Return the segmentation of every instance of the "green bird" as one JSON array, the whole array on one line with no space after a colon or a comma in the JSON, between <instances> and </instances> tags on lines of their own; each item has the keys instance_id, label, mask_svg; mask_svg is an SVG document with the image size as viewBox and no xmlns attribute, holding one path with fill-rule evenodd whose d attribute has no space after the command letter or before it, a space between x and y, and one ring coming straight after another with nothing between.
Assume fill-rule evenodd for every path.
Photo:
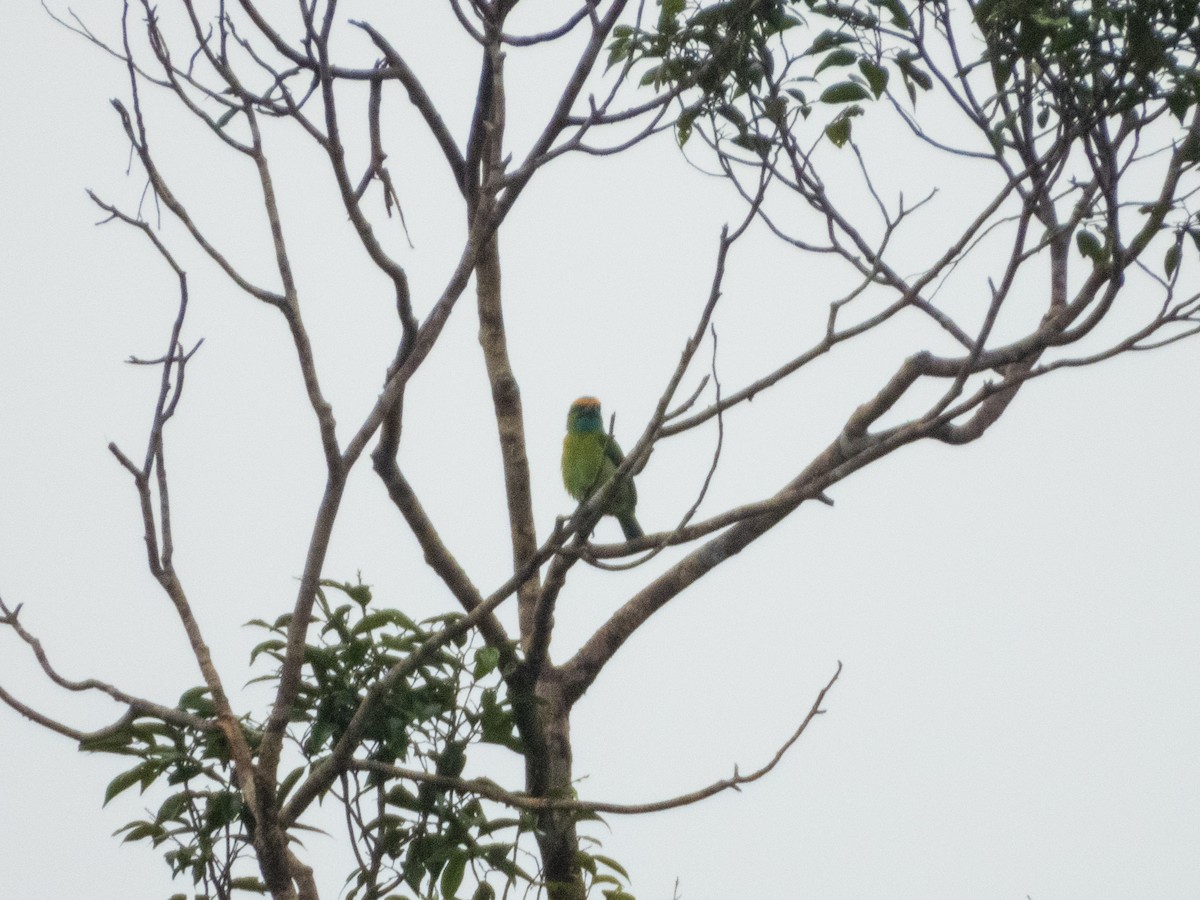
<instances>
[{"instance_id":1,"label":"green bird","mask_svg":"<svg viewBox=\"0 0 1200 900\"><path fill-rule=\"evenodd\" d=\"M568 493L577 501L582 502L610 480L625 457L617 443L603 428L600 401L592 397L583 397L576 400L569 409L567 420L567 432L563 444L562 469L564 485ZM635 516L637 496L632 478L626 477L608 497L602 513L616 517L627 541L642 537L644 533Z\"/></svg>"}]
</instances>

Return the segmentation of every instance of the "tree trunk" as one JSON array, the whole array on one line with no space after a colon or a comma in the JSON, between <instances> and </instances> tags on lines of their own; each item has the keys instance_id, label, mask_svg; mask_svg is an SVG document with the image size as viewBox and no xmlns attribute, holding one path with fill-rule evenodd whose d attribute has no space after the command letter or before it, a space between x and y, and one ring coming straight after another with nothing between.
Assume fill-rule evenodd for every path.
<instances>
[{"instance_id":1,"label":"tree trunk","mask_svg":"<svg viewBox=\"0 0 1200 900\"><path fill-rule=\"evenodd\" d=\"M569 719L570 707L564 698L557 670L547 665L535 688L536 706L534 713L541 745L528 748L526 756L526 777L528 793L536 797L573 798L572 765ZM577 858L578 846L575 813L568 811L546 811L538 814L536 837L542 861L549 900L583 900L584 892Z\"/></svg>"}]
</instances>

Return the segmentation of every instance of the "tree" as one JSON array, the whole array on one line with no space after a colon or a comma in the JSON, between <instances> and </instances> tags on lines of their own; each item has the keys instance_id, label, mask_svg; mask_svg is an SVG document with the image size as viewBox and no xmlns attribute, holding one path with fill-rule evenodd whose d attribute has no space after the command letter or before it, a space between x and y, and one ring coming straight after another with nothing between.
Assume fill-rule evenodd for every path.
<instances>
[{"instance_id":1,"label":"tree","mask_svg":"<svg viewBox=\"0 0 1200 900\"><path fill-rule=\"evenodd\" d=\"M163 733L233 768L208 821L225 828L243 815L264 886L275 896L315 896L317 882L288 839L311 802L342 784L343 801L352 806L351 775L379 794L404 777L429 785L413 812L430 815L435 787L525 807L533 816L543 880L552 898L584 895L577 817L597 809L574 800L570 712L627 640L667 603L779 524L807 500L831 502L826 492L850 474L916 440L969 443L991 428L1026 384L1059 369L1085 365L1192 335L1197 296L1183 290L1183 247L1198 231L1185 206L1196 158L1194 13L1168 5L982 5L970 16L942 5L851 7L764 3L662 4L655 23L622 4L586 4L561 24L526 30L516 5L453 7L478 61L478 89L465 124L445 109L382 22L355 22L335 5L305 6L278 22L245 1L212 16L189 3L167 15L145 4L128 7L119 39L86 35L127 64L131 87L117 114L167 229L149 211L95 197L108 216L140 230L178 278L179 308L160 367L161 383L144 455L112 448L137 488L151 573L180 616L205 684L174 707L92 683L128 709L115 725L90 735L6 700L40 722L99 749L138 750L143 761L110 792L168 774L145 758ZM524 193L562 157L620 153L666 129L685 147L699 134L747 204L717 243L710 289L636 441L624 430L627 475L642 472L659 441L707 428L717 434L708 475L674 521L633 543L590 544L604 491L537 539L521 393L512 363L500 279L500 243ZM231 704L175 565L165 463L167 425L181 408L183 376L199 344L183 340L192 271L176 247L188 238L245 294L281 316L290 337L324 461L324 486L291 612L267 626L283 633L260 650L279 661L269 713L248 723ZM461 567L400 463L412 379L426 367L458 302L473 284L504 479L512 565L489 594ZM399 335L376 401L340 436L302 308L301 262L292 247L275 136L295 134L321 154L341 209L395 309ZM696 520L721 454L727 414L833 353L891 328L887 352L904 360L782 488ZM780 366L726 393L715 360L696 373L734 249L757 221L798 250L845 262L849 276L831 273L823 288L835 296L811 345ZM518 747L526 764L521 796L460 779L445 755L467 738L443 727L423 756L433 775L397 769L395 760L354 757L388 737L370 729L381 705L430 681L434 661L456 679L501 673L507 701L491 700L506 722L489 736ZM367 457L421 552L463 614L437 629L396 614L372 620L359 586L327 573L326 556L352 473ZM150 112L153 91L182 104L251 174L271 240L269 277L213 235L166 163ZM962 226L939 247L911 240L908 230L930 201L892 200L854 140L855 121L877 118L873 97L937 154L989 167L991 196L949 212ZM414 291L402 241L404 192L395 185L382 102L401 93L438 150L461 221L457 262L437 290ZM652 572L621 607L555 665L549 652L557 603L583 562L601 569L628 565ZM506 74L519 57L562 41L573 53L548 116L527 127ZM339 651L368 656L381 646L350 639L391 625L395 653L356 682L318 677L318 622L341 622ZM284 771L289 721L304 722L307 765ZM1116 304L1133 285L1159 292L1141 319ZM476 632L487 653L470 660L440 654L455 638ZM323 587L360 601L362 630L324 598ZM486 713L450 695L445 710L487 730ZM963 117L963 126L914 109L940 100ZM983 52L965 63L962 34L982 34ZM36 649L13 604L3 620ZM433 881L450 867L448 856L425 868ZM383 832L360 823L357 832L384 846ZM498 611L515 594L515 623ZM816 215L780 207L781 194ZM822 690L794 736L817 714ZM132 833L153 840L155 821ZM1158 272L1142 260L1162 251Z\"/></svg>"}]
</instances>

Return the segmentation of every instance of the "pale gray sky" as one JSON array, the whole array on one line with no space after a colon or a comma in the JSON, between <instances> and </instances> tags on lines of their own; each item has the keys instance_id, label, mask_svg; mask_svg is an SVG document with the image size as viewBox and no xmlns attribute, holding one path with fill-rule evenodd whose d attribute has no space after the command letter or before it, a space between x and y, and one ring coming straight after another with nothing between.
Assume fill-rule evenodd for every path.
<instances>
[{"instance_id":1,"label":"pale gray sky","mask_svg":"<svg viewBox=\"0 0 1200 900\"><path fill-rule=\"evenodd\" d=\"M630 803L663 798L763 764L795 726L841 659L846 668L821 717L768 780L691 808L634 819L611 817L603 851L627 865L639 900L698 900L734 898L1195 898L1200 890L1200 603L1196 541L1199 345L1186 343L1033 383L979 444L907 448L833 488L834 509L811 504L662 611L626 645L577 708L572 727L581 797ZM160 354L176 307L172 276L136 233L114 224L98 230L85 187L132 208L142 192L108 98L127 94L122 70L25 2L8 8L0 35L0 247L0 590L69 678L97 677L169 704L200 679L170 607L147 575L133 485L104 448L110 439L140 455L156 379L122 359ZM685 165L668 136L617 159L564 158L536 180L504 229L506 317L523 394L540 534L571 508L557 473L565 409L579 393L600 395L626 441L640 430L707 294L717 233L740 209L725 186ZM281 319L235 291L163 224L191 272L193 304L185 336L204 339L168 447L181 574L227 683L240 686L256 636L241 623L289 609L323 475L319 446ZM163 898L179 890L157 852L109 836L148 803L129 793L102 811L103 786L122 768L119 758L86 756L3 707L0 719L0 898L20 900ZM509 555L495 433L468 297L409 393L404 461L412 481L462 563L484 588L503 582ZM382 283L365 266L309 148L279 162L282 201L296 247L306 314L343 436L373 401L395 337L395 315ZM804 378L729 416L724 458L705 510L762 497L794 474L914 346L900 329L869 346L821 362ZM718 316L721 381L732 390L816 340L839 284L757 231L735 250ZM265 229L244 167L231 169L215 138L151 102L151 136L195 211L253 271L269 279ZM325 570L329 578L362 577L399 608L422 615L451 609L369 470L357 475ZM393 130L416 136L392 157L416 250L403 252L422 313L456 258L464 224L428 142L397 98ZM713 430L663 444L639 479L639 517L649 531L666 527L691 503L712 451ZM647 577L578 571L560 604L554 650L561 659ZM115 720L119 708L50 689L13 636L0 633L0 684L84 728ZM404 48L435 94L449 104L474 92L474 66L438 40L411 38ZM908 170L893 156L896 180L942 187L918 229L922 238L971 209L971 175L952 166ZM549 52L511 65L510 118L518 136L542 115L562 57ZM307 835L304 846L330 898L345 874L340 836ZM517 788L517 765L498 756L488 775ZM103 26L119 5L89 2L76 11ZM880 125L878 151L904 153ZM616 539L616 524L605 519L598 537Z\"/></svg>"}]
</instances>

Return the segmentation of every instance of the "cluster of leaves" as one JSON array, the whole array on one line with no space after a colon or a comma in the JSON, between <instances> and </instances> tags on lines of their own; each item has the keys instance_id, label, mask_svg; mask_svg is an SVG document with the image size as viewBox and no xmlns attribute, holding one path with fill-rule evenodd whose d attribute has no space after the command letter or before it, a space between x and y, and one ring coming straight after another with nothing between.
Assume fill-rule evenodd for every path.
<instances>
[{"instance_id":1,"label":"cluster of leaves","mask_svg":"<svg viewBox=\"0 0 1200 900\"><path fill-rule=\"evenodd\" d=\"M1200 255L1200 214L1191 214L1180 222L1163 224L1162 231L1173 231L1173 239L1166 249L1162 263L1162 270L1167 280L1173 281L1176 277L1183 258L1185 238L1190 241ZM1094 229L1082 227L1075 232L1076 246L1081 256L1090 260L1093 266L1102 269L1110 269L1113 261L1113 249L1110 235L1101 223ZM1147 206L1141 210L1148 213L1151 207Z\"/></svg>"},{"instance_id":2,"label":"cluster of leaves","mask_svg":"<svg viewBox=\"0 0 1200 900\"><path fill-rule=\"evenodd\" d=\"M595 897L595 891L599 890L605 900L637 900L625 889L629 882L628 873L619 863L609 857L581 849L578 852L578 859L584 882L584 897ZM596 839L588 836L580 836L580 843L597 844Z\"/></svg>"},{"instance_id":3,"label":"cluster of leaves","mask_svg":"<svg viewBox=\"0 0 1200 900\"><path fill-rule=\"evenodd\" d=\"M480 887L476 896L487 897L486 873L497 872L507 881L533 883L536 877L515 862L522 823L515 818L491 819L478 796L422 782L413 789L374 773L351 772L333 790L349 810L350 836L357 846L359 866L349 875L347 897L380 896L405 884L420 897L454 897L470 867ZM403 765L457 779L466 767L468 748L479 742L498 744L520 753L522 748L499 669L500 653L495 647L474 648L465 636L426 657L422 666L375 702L363 729L359 755L387 765ZM291 714L293 740L306 761L281 780L283 797L338 743L369 689L432 637L461 616L452 613L416 622L397 609L372 608L372 593L367 585L324 582L317 596L311 642L305 648L302 684ZM252 651L252 660L262 656L282 662L290 614L269 623L258 620L249 623L272 634ZM278 670L255 680L276 682ZM331 592L347 601L335 606L329 601Z\"/></svg>"},{"instance_id":4,"label":"cluster of leaves","mask_svg":"<svg viewBox=\"0 0 1200 900\"><path fill-rule=\"evenodd\" d=\"M925 66L924 26L913 19L903 0L717 0L660 0L656 25L618 25L609 48L609 64L643 65L641 84L676 93L682 105L675 132L681 145L688 141L698 120L711 121L714 136L760 154L767 152L780 134L810 116L818 103L832 108L820 124L837 147L849 140L852 120L865 112L860 104L878 99L899 78L912 102L934 84ZM974 26L982 34L997 93L991 100L995 140L1000 142L1025 110L1037 108L1037 125L1045 129L1053 118L1071 128L1162 102L1182 121L1200 97L1200 79L1196 65L1200 39L1197 0L981 0L973 6ZM971 10L938 0L923 5L922 15L944 29L953 16L969 29ZM798 25L806 36L821 29L804 48L788 46Z\"/></svg>"},{"instance_id":5,"label":"cluster of leaves","mask_svg":"<svg viewBox=\"0 0 1200 900\"><path fill-rule=\"evenodd\" d=\"M917 89L929 90L933 81L918 63L918 54L909 47L885 48L881 37L913 28L913 23L901 0L856 0L850 3L774 0L659 0L659 16L654 28L626 25L614 28L608 64L645 65L640 84L677 94L682 108L676 122L676 137L681 146L688 141L698 120L709 121L714 139L762 155L822 103L831 113L822 119L824 132L837 147L849 140L852 119L864 113L859 103L882 97L895 71L915 103ZM790 46L791 32L802 25L801 32L810 35L814 20L825 26L803 51Z\"/></svg>"},{"instance_id":6,"label":"cluster of leaves","mask_svg":"<svg viewBox=\"0 0 1200 900\"><path fill-rule=\"evenodd\" d=\"M997 91L998 129L1013 126L1014 99L1038 103L1037 124L1045 129L1053 116L1066 127L1086 127L1100 119L1143 111L1150 105L1163 104L1182 122L1200 95L1200 74L1196 73L1200 33L1197 0L979 0L974 9L975 20L987 43L987 54Z\"/></svg>"},{"instance_id":7,"label":"cluster of leaves","mask_svg":"<svg viewBox=\"0 0 1200 900\"><path fill-rule=\"evenodd\" d=\"M81 743L80 750L137 757L140 762L112 780L105 790L105 803L137 784L143 794L151 785L160 783L173 790L147 819L134 820L116 831L128 842L147 841L154 847L166 846L164 856L174 876L189 875L204 897L228 897L236 890L265 894L265 885L254 875L235 873L238 862L243 862L240 871L251 872L249 851L253 840L253 821L245 808L234 780L228 741L218 729L193 730L159 720L138 719L116 734ZM178 708L210 721L216 711L206 688L195 688L183 693ZM241 725L251 747L258 744L259 733L248 723ZM185 895L177 894L171 900L184 900Z\"/></svg>"},{"instance_id":8,"label":"cluster of leaves","mask_svg":"<svg viewBox=\"0 0 1200 900\"><path fill-rule=\"evenodd\" d=\"M1200 98L1200 0L980 0L974 7L974 20L987 45L985 60L990 66L996 92L990 102L990 138L998 151L1014 147L1028 160L1035 158L1032 149L1057 139L1086 135L1089 142L1108 140L1109 121L1120 132L1139 130L1170 113L1183 124ZM1169 280L1177 274L1186 237L1200 250L1200 219L1182 209L1162 226L1175 237L1166 249L1161 269ZM1079 253L1101 269L1112 265L1112 239L1107 221L1094 221L1074 233ZM1200 164L1200 142L1188 138L1184 146L1190 166ZM1152 204L1141 208L1141 213L1151 212Z\"/></svg>"},{"instance_id":9,"label":"cluster of leaves","mask_svg":"<svg viewBox=\"0 0 1200 900\"><path fill-rule=\"evenodd\" d=\"M303 679L290 719L300 732L296 738L305 756L312 759L331 749L341 737L369 688L445 627L461 618L460 614L447 614L416 622L398 609L373 609L369 585L325 582L319 590L313 615L313 640L305 648ZM509 704L499 701L504 686L497 669L501 653L493 647L471 648L466 636L429 656L413 676L401 682L375 704L363 732L363 746L372 760L393 764L427 753L430 746L463 746L475 738L521 751ZM291 615L286 613L271 624L258 619L248 623L274 635L253 648L251 662L263 655L282 662ZM350 601L333 607L326 592L334 590ZM276 682L277 670L253 680Z\"/></svg>"},{"instance_id":10,"label":"cluster of leaves","mask_svg":"<svg viewBox=\"0 0 1200 900\"><path fill-rule=\"evenodd\" d=\"M997 147L1033 144L1041 135L1032 134L1026 111L1036 107L1032 122L1047 135L1088 131L1106 120L1120 119L1122 128L1141 128L1167 111L1184 123L1200 96L1200 2L1193 0L979 0L974 9L975 20L987 43L987 57L996 86L991 140ZM1181 262L1185 236L1200 250L1200 220L1188 214L1183 220L1165 223L1162 229L1174 231L1174 238L1165 251L1162 268L1167 279L1174 279ZM1094 231L1083 227L1075 234L1077 249L1097 267L1108 267L1112 261L1112 243L1106 222L1098 222ZM1185 147L1190 165L1200 164L1200 144L1190 139Z\"/></svg>"},{"instance_id":11,"label":"cluster of leaves","mask_svg":"<svg viewBox=\"0 0 1200 900\"><path fill-rule=\"evenodd\" d=\"M465 882L474 885L473 900L496 897L495 884L539 889L536 865L525 868L520 842L534 827L532 816L492 817L486 804L470 791L423 782L406 782L358 770L346 773L330 791L344 808L357 863L347 880L346 898L406 898L403 888L424 899L455 898ZM143 841L162 848L173 875L190 876L198 898L228 898L236 891L265 893L265 886L252 874L254 823L237 789L227 740L217 728L193 729L153 719L138 719L116 734L84 744L80 749L136 757L138 763L112 780L105 793L105 803L136 785L143 793L154 784L171 790L156 810L118 830L126 842ZM298 698L292 711L288 738L303 760L278 785L281 801L330 754L370 687L458 616L440 616L417 622L395 609L372 608L372 592L367 585L324 582L317 598ZM366 725L358 756L458 779L465 769L469 750L482 741L522 752L495 647L475 647L465 637L435 653L377 703ZM613 900L632 900L622 887L625 871L609 858L581 852L580 861L587 882ZM258 619L249 624L271 634L252 651L252 659L282 661L290 615L269 623ZM211 724L215 711L208 688L198 687L183 694L178 707ZM253 749L259 744L259 723L248 718L239 723ZM279 668L253 680L277 684ZM331 595L347 601L335 606Z\"/></svg>"},{"instance_id":12,"label":"cluster of leaves","mask_svg":"<svg viewBox=\"0 0 1200 900\"><path fill-rule=\"evenodd\" d=\"M1024 166L1034 166L1047 148L1059 159L1078 141L1105 141L1108 127L1137 130L1170 114L1184 123L1200 99L1200 0L979 0L972 6L932 0L917 5L905 0L659 0L657 23L618 26L609 47L609 65L637 66L644 86L676 95L681 109L675 123L677 142L686 144L699 122L718 152L726 142L763 160L784 141L795 141L801 124L820 107L827 115L815 117L824 137L839 148L851 140L853 120L899 83L914 107L919 93L934 88L930 68L948 46L956 77L971 83L979 96L990 141L997 153L1016 152ZM1162 264L1167 278L1175 276L1188 236L1200 245L1200 219L1174 217L1162 227L1175 233ZM1076 231L1077 248L1097 266L1109 265L1111 254L1105 221ZM978 57L958 56L972 42L982 35L986 50ZM934 52L926 43L931 33L943 35L946 44ZM1200 166L1200 141L1194 141L1189 163Z\"/></svg>"}]
</instances>

